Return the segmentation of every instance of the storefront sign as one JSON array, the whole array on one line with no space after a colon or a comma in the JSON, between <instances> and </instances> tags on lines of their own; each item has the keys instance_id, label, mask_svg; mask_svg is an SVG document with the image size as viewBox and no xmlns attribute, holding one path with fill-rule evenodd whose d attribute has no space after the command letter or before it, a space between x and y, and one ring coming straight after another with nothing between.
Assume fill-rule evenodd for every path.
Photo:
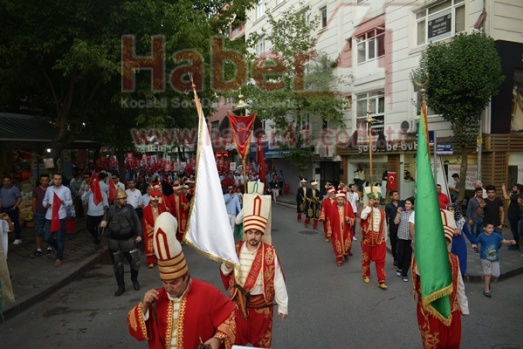
<instances>
[{"instance_id":1,"label":"storefront sign","mask_svg":"<svg viewBox=\"0 0 523 349\"><path fill-rule=\"evenodd\" d=\"M477 180L477 165L468 165L467 168L465 183L466 183L465 188L467 190L474 190L474 185ZM461 165L459 164L454 164L452 165L448 165L448 178L453 182L452 177L454 173L460 174ZM454 184L452 183L450 185L454 186Z\"/></svg>"},{"instance_id":2,"label":"storefront sign","mask_svg":"<svg viewBox=\"0 0 523 349\"><path fill-rule=\"evenodd\" d=\"M415 142L400 142L402 143L387 144L387 145L383 147L379 147L375 144L373 144L372 149L373 152L385 152L408 151L412 151L417 150L417 143ZM358 148L358 152L361 153L365 153L369 151L369 146L367 145L359 145Z\"/></svg>"}]
</instances>

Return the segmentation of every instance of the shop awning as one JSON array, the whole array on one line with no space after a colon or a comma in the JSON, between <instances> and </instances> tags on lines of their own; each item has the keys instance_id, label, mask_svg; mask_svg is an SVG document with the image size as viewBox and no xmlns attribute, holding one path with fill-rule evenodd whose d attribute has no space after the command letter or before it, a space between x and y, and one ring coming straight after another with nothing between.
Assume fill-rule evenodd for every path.
<instances>
[{"instance_id":1,"label":"shop awning","mask_svg":"<svg viewBox=\"0 0 523 349\"><path fill-rule=\"evenodd\" d=\"M22 114L8 113L0 113L0 142L26 142L31 144L40 143L49 143L53 140L57 133L57 128L44 120L35 116ZM89 140L76 140L71 144L70 148L97 148L99 147L97 143Z\"/></svg>"}]
</instances>

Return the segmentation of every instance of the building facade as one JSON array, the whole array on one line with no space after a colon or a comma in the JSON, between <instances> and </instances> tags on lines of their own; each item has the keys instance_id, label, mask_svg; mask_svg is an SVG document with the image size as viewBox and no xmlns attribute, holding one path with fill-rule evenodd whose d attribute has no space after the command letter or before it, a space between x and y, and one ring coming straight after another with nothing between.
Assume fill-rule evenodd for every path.
<instances>
[{"instance_id":1,"label":"building facade","mask_svg":"<svg viewBox=\"0 0 523 349\"><path fill-rule=\"evenodd\" d=\"M497 95L484 113L481 124L482 146L469 151L468 158L467 189L471 189L479 171L484 184L521 183L523 167L523 41L523 3L516 0L418 0L414 1L366 0L313 0L306 2L290 0L260 0L255 8L246 14L245 33L247 38L267 27L267 11L271 11L276 21L284 11L306 11L319 18L319 27L314 32L317 51L325 53L337 62L336 75L351 77L352 85L340 86L339 91L347 96L348 106L345 115L345 129L327 130L321 125L309 124L320 159L305 176L337 179L346 182L369 180L386 184L390 173L394 174L393 188L399 189L402 198L414 194L416 134L419 117L419 95L411 81L411 72L419 66L420 56L430 43L449 41L457 33L481 30L493 38L500 56L505 79ZM441 159L450 177L462 161L453 148L450 124L429 110L429 127L442 152ZM373 173L369 173L369 143L367 118L372 115ZM270 45L261 35L256 46L257 55L270 50ZM482 156L478 160L478 149Z\"/></svg>"}]
</instances>

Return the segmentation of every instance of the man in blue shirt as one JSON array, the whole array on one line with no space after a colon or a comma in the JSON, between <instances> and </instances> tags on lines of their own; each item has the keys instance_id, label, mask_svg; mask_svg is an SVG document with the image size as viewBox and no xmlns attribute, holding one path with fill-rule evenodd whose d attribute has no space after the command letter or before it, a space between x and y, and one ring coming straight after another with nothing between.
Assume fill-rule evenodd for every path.
<instances>
[{"instance_id":1,"label":"man in blue shirt","mask_svg":"<svg viewBox=\"0 0 523 349\"><path fill-rule=\"evenodd\" d=\"M228 216L231 227L231 232L233 232L234 231L236 215L241 211L241 207L238 195L234 193L234 189L232 185L228 185L228 192L224 196L225 203Z\"/></svg>"},{"instance_id":2,"label":"man in blue shirt","mask_svg":"<svg viewBox=\"0 0 523 349\"><path fill-rule=\"evenodd\" d=\"M3 185L0 189L0 213L6 213L9 217L14 225L15 233L15 239L12 245L18 245L22 243L21 236L21 228L19 218L19 208L18 208L22 201L20 190L14 185L11 177L7 175L3 177Z\"/></svg>"}]
</instances>

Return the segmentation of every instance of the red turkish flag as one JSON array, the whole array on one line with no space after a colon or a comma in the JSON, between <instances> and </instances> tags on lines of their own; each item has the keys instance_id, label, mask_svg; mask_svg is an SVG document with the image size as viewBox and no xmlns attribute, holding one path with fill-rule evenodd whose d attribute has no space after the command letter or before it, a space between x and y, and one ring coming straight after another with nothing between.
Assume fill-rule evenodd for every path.
<instances>
[{"instance_id":1,"label":"red turkish flag","mask_svg":"<svg viewBox=\"0 0 523 349\"><path fill-rule=\"evenodd\" d=\"M108 197L109 203L111 203L112 204L116 196L116 187L112 179L109 179L109 193Z\"/></svg>"},{"instance_id":2,"label":"red turkish flag","mask_svg":"<svg viewBox=\"0 0 523 349\"><path fill-rule=\"evenodd\" d=\"M61 224L59 216L59 211L62 204L62 200L60 199L56 193L54 193L52 205L52 217L51 221L50 232L53 233L56 231L60 230L61 226Z\"/></svg>"},{"instance_id":3,"label":"red turkish flag","mask_svg":"<svg viewBox=\"0 0 523 349\"><path fill-rule=\"evenodd\" d=\"M89 183L90 188L93 194L93 201L96 206L100 203L103 199L100 186L99 183L99 178L96 172L95 171L92 176Z\"/></svg>"},{"instance_id":4,"label":"red turkish flag","mask_svg":"<svg viewBox=\"0 0 523 349\"><path fill-rule=\"evenodd\" d=\"M397 173L395 172L388 172L387 175L388 176L387 181L387 190L397 190Z\"/></svg>"}]
</instances>

